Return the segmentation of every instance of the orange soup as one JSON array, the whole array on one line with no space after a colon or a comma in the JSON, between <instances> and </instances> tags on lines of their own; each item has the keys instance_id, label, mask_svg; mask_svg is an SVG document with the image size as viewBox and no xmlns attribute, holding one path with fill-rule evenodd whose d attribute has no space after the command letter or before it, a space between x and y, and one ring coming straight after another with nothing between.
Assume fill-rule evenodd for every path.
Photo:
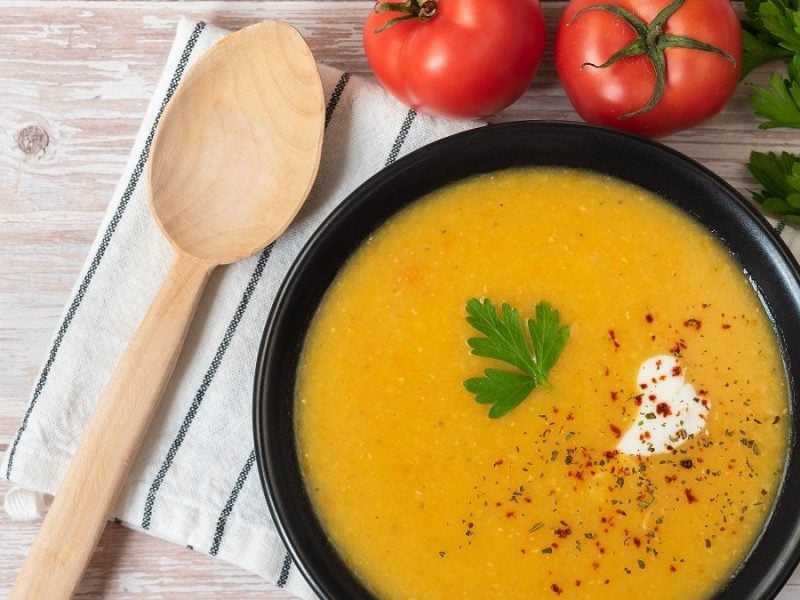
<instances>
[{"instance_id":1,"label":"orange soup","mask_svg":"<svg viewBox=\"0 0 800 600\"><path fill-rule=\"evenodd\" d=\"M468 179L421 199L386 223L366 241L337 276L312 323L303 352L296 395L296 433L307 489L325 530L347 564L368 589L381 598L649 598L707 599L730 578L752 547L770 511L783 470L788 439L788 388L779 348L772 326L745 274L720 243L684 213L639 187L590 172L550 168L509 170ZM480 335L465 321L467 302L473 298L516 306L523 320L532 319L537 302L548 301L569 327L569 340L543 383L506 415L492 420L463 383L489 369L513 369L501 361L472 354L467 339Z\"/></svg>"}]
</instances>

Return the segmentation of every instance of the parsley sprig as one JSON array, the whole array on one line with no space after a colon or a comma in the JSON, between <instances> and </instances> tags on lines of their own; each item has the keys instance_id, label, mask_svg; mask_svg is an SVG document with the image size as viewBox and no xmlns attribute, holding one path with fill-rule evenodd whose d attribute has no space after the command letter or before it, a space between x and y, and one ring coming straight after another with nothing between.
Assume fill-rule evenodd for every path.
<instances>
[{"instance_id":1,"label":"parsley sprig","mask_svg":"<svg viewBox=\"0 0 800 600\"><path fill-rule=\"evenodd\" d=\"M774 73L769 77L769 87L755 86L751 95L751 102L755 113L767 120L758 126L763 129L778 127L800 128L800 54L796 54L788 64L788 72L789 78L785 79L780 73Z\"/></svg>"},{"instance_id":2,"label":"parsley sprig","mask_svg":"<svg viewBox=\"0 0 800 600\"><path fill-rule=\"evenodd\" d=\"M754 200L760 204L764 210L781 216L786 223L800 224L800 157L787 152L777 154L772 152L764 153L755 151L751 153L748 168L764 189L759 192L753 194Z\"/></svg>"},{"instance_id":3,"label":"parsley sprig","mask_svg":"<svg viewBox=\"0 0 800 600\"><path fill-rule=\"evenodd\" d=\"M786 77L778 72L771 75L766 86L753 85L751 100L754 112L766 120L759 125L763 129L778 127L800 128L800 0L744 0L747 19L743 24L744 44L743 75L760 65L776 60L787 62ZM780 216L784 222L800 223L800 156L785 152L779 154L773 153L752 152L747 167L755 179L762 185L763 189L752 194L753 198L766 211Z\"/></svg>"},{"instance_id":4,"label":"parsley sprig","mask_svg":"<svg viewBox=\"0 0 800 600\"><path fill-rule=\"evenodd\" d=\"M796 52L800 52L800 28L796 28L800 21L797 0L745 0L745 8L747 19L743 24L744 58L742 68L742 78L759 66L775 60L788 59Z\"/></svg>"},{"instance_id":5,"label":"parsley sprig","mask_svg":"<svg viewBox=\"0 0 800 600\"><path fill-rule=\"evenodd\" d=\"M527 320L527 336L517 309L503 302L499 313L489 299L480 300L473 298L466 305L468 323L486 337L474 337L467 340L473 355L495 359L516 367L519 371L512 371L488 368L484 372L484 376L469 379L464 382L465 389L474 395L478 403L492 405L488 414L490 418L498 418L507 414L525 400L536 387L547 383L547 376L561 354L569 336L569 327L560 324L558 311L546 302L540 302L535 309L535 319Z\"/></svg>"}]
</instances>

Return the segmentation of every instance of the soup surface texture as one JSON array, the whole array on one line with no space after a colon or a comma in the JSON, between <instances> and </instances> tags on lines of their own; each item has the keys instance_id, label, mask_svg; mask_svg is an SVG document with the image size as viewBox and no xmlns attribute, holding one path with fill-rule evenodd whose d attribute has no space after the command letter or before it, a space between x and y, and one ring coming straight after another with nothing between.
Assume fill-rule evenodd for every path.
<instances>
[{"instance_id":1,"label":"soup surface texture","mask_svg":"<svg viewBox=\"0 0 800 600\"><path fill-rule=\"evenodd\" d=\"M519 169L478 176L443 189L404 209L369 238L337 276L312 323L303 351L296 395L296 431L307 489L325 530L347 564L378 598L398 598L707 598L724 585L753 545L770 511L782 473L788 437L788 405L785 375L774 331L745 275L718 241L672 205L637 187L594 173L562 169ZM506 416L494 420L464 387L463 381L507 364L472 355L466 340L479 334L465 322L465 305L471 297L509 303L527 320L540 300L548 301L570 327L570 338L544 384ZM622 443L630 429L662 414L642 416L642 403L648 401L639 370L657 363L660 356L695 390L688 398L703 409L703 430L663 452L630 453Z\"/></svg>"}]
</instances>

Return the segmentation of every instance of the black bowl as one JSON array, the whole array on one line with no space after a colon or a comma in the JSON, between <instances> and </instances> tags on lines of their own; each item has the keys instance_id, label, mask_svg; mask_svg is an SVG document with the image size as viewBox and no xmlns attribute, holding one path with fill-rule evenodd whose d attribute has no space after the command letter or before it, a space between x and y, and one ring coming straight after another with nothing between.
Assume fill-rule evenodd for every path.
<instances>
[{"instance_id":1,"label":"black bowl","mask_svg":"<svg viewBox=\"0 0 800 600\"><path fill-rule=\"evenodd\" d=\"M275 302L262 341L254 388L254 426L258 468L272 515L295 562L319 596L335 598L371 598L368 590L355 578L329 542L311 507L301 476L294 431L294 393L298 359L310 321L328 287L345 261L367 236L399 210L420 197L447 184L472 175L517 166L563 166L587 169L626 180L659 194L688 213L720 239L747 272L776 328L788 377L791 406L791 435L782 483L771 514L759 539L736 574L718 594L718 599L774 598L800 561L800 512L796 506L800 493L800 447L796 438L800 388L794 378L800 371L800 269L791 254L762 216L731 187L703 166L662 145L611 130L570 123L520 122L481 128L438 141L412 153L374 176L352 193L320 227L297 258Z\"/></svg>"}]
</instances>

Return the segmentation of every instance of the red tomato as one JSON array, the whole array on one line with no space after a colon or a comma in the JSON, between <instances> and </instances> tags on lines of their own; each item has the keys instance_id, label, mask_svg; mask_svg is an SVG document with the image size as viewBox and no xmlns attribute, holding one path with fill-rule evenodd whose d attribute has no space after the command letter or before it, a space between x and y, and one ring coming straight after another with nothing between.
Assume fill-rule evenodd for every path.
<instances>
[{"instance_id":1,"label":"red tomato","mask_svg":"<svg viewBox=\"0 0 800 600\"><path fill-rule=\"evenodd\" d=\"M500 3L484 0L410 0L389 6L380 1L366 20L363 32L364 48L371 67L381 84L401 102L421 112L450 117L477 117L486 116L505 108L519 98L529 86L543 56L545 44L545 26L538 0L504 0ZM381 30L389 20L399 17L407 17ZM401 12L404 7L413 14Z\"/></svg>"},{"instance_id":2,"label":"red tomato","mask_svg":"<svg viewBox=\"0 0 800 600\"><path fill-rule=\"evenodd\" d=\"M557 30L555 46L556 69L569 98L579 115L587 122L605 125L653 137L661 136L696 125L719 112L730 98L738 82L742 57L742 35L739 21L729 0L571 0L563 13ZM637 50L649 49L656 61L642 53L621 58L606 66L602 66L624 48L635 43L641 44ZM663 93L659 96L656 63L663 57ZM626 11L635 18L632 23L619 9ZM616 7L613 13L605 8L610 5Z\"/></svg>"}]
</instances>

